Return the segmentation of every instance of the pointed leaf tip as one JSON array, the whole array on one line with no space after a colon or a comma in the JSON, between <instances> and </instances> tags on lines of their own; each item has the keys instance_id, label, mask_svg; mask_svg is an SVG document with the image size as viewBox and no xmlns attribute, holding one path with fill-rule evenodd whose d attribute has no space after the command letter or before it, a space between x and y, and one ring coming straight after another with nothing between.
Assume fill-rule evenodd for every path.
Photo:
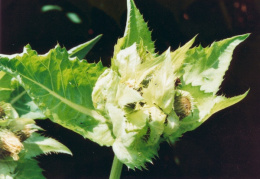
<instances>
[{"instance_id":1,"label":"pointed leaf tip","mask_svg":"<svg viewBox=\"0 0 260 179\"><path fill-rule=\"evenodd\" d=\"M133 0L127 0L127 21L125 29L124 37L120 39L115 47L115 51L114 56L115 57L119 50L125 49L126 48L134 44L135 43L140 44L142 40L144 46L146 46L148 51L152 53L154 53L154 43L152 40L151 36L151 32L148 27L146 22L144 21L143 17L140 12L137 8Z\"/></svg>"},{"instance_id":2,"label":"pointed leaf tip","mask_svg":"<svg viewBox=\"0 0 260 179\"><path fill-rule=\"evenodd\" d=\"M244 99L247 95L249 93L250 89L248 90L243 94L229 98L223 97L225 96L220 96L216 97L214 101L216 101L213 103L215 103L211 110L209 114L204 117L201 121L202 122L206 121L210 116L219 111L226 108L231 106L239 102Z\"/></svg>"},{"instance_id":3,"label":"pointed leaf tip","mask_svg":"<svg viewBox=\"0 0 260 179\"><path fill-rule=\"evenodd\" d=\"M83 59L89 52L97 42L101 39L102 35L102 34L99 35L95 37L95 38L91 40L81 44L77 46L72 48L73 49L68 50L69 56L70 57L78 57L79 59Z\"/></svg>"},{"instance_id":4,"label":"pointed leaf tip","mask_svg":"<svg viewBox=\"0 0 260 179\"><path fill-rule=\"evenodd\" d=\"M243 34L245 35L240 35L229 38L219 41L213 43L208 47L204 48L200 46L192 48L193 49L188 50L187 57L184 62L186 66L182 66L183 72L183 79L186 84L192 84L192 86L201 86L200 90L210 93L211 92L215 94L218 90L223 80L224 75L228 68L232 59L233 52L236 46L237 46L247 38L250 34Z\"/></svg>"}]
</instances>

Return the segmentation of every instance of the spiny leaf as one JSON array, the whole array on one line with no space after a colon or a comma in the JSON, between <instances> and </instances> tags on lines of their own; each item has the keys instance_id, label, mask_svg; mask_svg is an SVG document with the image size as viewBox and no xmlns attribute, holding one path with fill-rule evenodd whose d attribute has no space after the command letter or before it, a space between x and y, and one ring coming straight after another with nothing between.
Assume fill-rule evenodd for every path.
<instances>
[{"instance_id":1,"label":"spiny leaf","mask_svg":"<svg viewBox=\"0 0 260 179\"><path fill-rule=\"evenodd\" d=\"M158 156L159 142L156 143L156 144L148 146L142 140L138 139L130 146L125 146L119 139L115 141L113 145L113 150L118 159L128 167L128 168L135 169L137 168L141 170L143 168L147 169L145 165L147 161L148 162L152 163L152 159Z\"/></svg>"},{"instance_id":2,"label":"spiny leaf","mask_svg":"<svg viewBox=\"0 0 260 179\"><path fill-rule=\"evenodd\" d=\"M146 23L143 19L143 17L140 13L135 4L133 0L127 0L127 9L128 13L127 18L127 25L126 25L124 37L126 37L126 43L124 47L125 48L130 46L134 43L140 44L138 43L142 40L143 41L143 45L147 47L148 51L152 52L150 53L154 52L154 44L151 38L151 32L150 32Z\"/></svg>"},{"instance_id":3,"label":"spiny leaf","mask_svg":"<svg viewBox=\"0 0 260 179\"><path fill-rule=\"evenodd\" d=\"M29 151L25 154L25 158L29 159L30 158L35 157L41 154L56 153L63 153L72 155L71 151L65 146L57 141L51 138L48 138L40 135L36 133L33 133L31 137L26 140L25 140L23 144L27 151Z\"/></svg>"},{"instance_id":4,"label":"spiny leaf","mask_svg":"<svg viewBox=\"0 0 260 179\"><path fill-rule=\"evenodd\" d=\"M188 85L183 85L181 89L189 92L194 99L194 106L195 104L199 111L199 115L198 119L196 119L199 123L197 126L197 127L204 122L212 115L217 112L234 104L235 104L243 99L248 93L248 91L241 95L230 98L227 98L223 96L216 96L212 94L214 93L207 93L199 89L202 87L198 86L195 87L190 84ZM195 121L194 118L193 121Z\"/></svg>"},{"instance_id":5,"label":"spiny leaf","mask_svg":"<svg viewBox=\"0 0 260 179\"><path fill-rule=\"evenodd\" d=\"M201 86L201 90L209 93L211 92L215 94L219 89L219 87L223 80L224 75L229 66L230 62L232 58L233 51L235 47L247 38L250 34L246 34L242 35L236 36L218 42L214 42L210 47L204 48L200 46L194 48L190 50L187 55L187 59L184 61L183 72L183 79L187 85L191 82L192 86Z\"/></svg>"},{"instance_id":6,"label":"spiny leaf","mask_svg":"<svg viewBox=\"0 0 260 179\"><path fill-rule=\"evenodd\" d=\"M10 103L11 103L18 113L20 117L35 119L42 119L46 118L42 113L41 111L31 99L24 89L20 86L18 82L16 84L11 75L5 73L5 72L1 71L0 74L0 101L4 101ZM79 45L73 48L68 51L70 57L76 57L76 56L80 59L84 58L91 49L98 41L101 37L103 35L100 35L95 38L85 43Z\"/></svg>"},{"instance_id":7,"label":"spiny leaf","mask_svg":"<svg viewBox=\"0 0 260 179\"><path fill-rule=\"evenodd\" d=\"M191 40L181 47L180 47L174 51L172 52L171 53L172 62L174 65L174 69L175 69L177 73L178 71L183 64L184 60L186 59L188 55L187 52L188 52L190 48L193 44L196 38L196 35L195 37L191 39Z\"/></svg>"},{"instance_id":8,"label":"spiny leaf","mask_svg":"<svg viewBox=\"0 0 260 179\"><path fill-rule=\"evenodd\" d=\"M43 112L45 116L57 123L78 133L85 137L90 139L102 145L111 145L113 141L109 128L107 120L94 109L91 98L92 89L98 77L105 69L101 63L95 64L90 64L85 61L81 61L76 58L70 59L66 50L58 46L54 49L50 50L46 55L38 55L35 51L31 50L31 46L26 46L22 54L14 56L0 56L0 69L16 78L30 96Z\"/></svg>"},{"instance_id":9,"label":"spiny leaf","mask_svg":"<svg viewBox=\"0 0 260 179\"><path fill-rule=\"evenodd\" d=\"M43 168L42 170L38 165L38 162L34 159L29 159L25 160L20 160L18 163L17 167L13 176L14 176L14 179L45 179L45 178L42 173L43 172Z\"/></svg>"},{"instance_id":10,"label":"spiny leaf","mask_svg":"<svg viewBox=\"0 0 260 179\"><path fill-rule=\"evenodd\" d=\"M206 121L211 115L221 110L226 108L239 102L244 99L247 95L249 91L249 90L244 93L244 94L236 96L229 98L227 98L223 96L218 96L215 101L215 103L211 110L209 114L202 119L202 122Z\"/></svg>"},{"instance_id":11,"label":"spiny leaf","mask_svg":"<svg viewBox=\"0 0 260 179\"><path fill-rule=\"evenodd\" d=\"M78 57L79 59L83 59L93 47L100 39L102 36L103 35L99 35L93 39L89 41L79 45L69 50L68 49L69 57Z\"/></svg>"},{"instance_id":12,"label":"spiny leaf","mask_svg":"<svg viewBox=\"0 0 260 179\"><path fill-rule=\"evenodd\" d=\"M154 43L151 38L151 32L150 32L146 22L144 21L143 17L140 13L135 4L133 0L127 0L127 21L125 29L124 37L120 39L119 39L114 51L114 58L120 50L124 49L134 44L135 43L140 44L142 40L143 45L146 46L148 51L152 53L154 53ZM113 65L113 60L112 63Z\"/></svg>"}]
</instances>

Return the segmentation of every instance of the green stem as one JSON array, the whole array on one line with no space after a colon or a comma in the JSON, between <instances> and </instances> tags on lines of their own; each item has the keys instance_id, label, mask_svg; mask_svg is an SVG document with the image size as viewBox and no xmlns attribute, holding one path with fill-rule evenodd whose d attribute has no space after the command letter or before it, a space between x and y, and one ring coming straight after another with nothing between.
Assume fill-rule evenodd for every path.
<instances>
[{"instance_id":1,"label":"green stem","mask_svg":"<svg viewBox=\"0 0 260 179\"><path fill-rule=\"evenodd\" d=\"M116 154L114 157L112 166L110 175L109 179L120 179L122 169L123 165L116 156Z\"/></svg>"}]
</instances>

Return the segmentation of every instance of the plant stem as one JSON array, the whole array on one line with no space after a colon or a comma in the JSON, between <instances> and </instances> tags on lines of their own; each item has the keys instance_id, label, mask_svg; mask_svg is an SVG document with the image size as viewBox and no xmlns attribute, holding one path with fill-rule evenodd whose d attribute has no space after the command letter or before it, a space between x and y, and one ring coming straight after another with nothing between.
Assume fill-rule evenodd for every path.
<instances>
[{"instance_id":1,"label":"plant stem","mask_svg":"<svg viewBox=\"0 0 260 179\"><path fill-rule=\"evenodd\" d=\"M122 169L123 163L120 162L116 156L116 154L114 157L112 166L109 179L120 179Z\"/></svg>"}]
</instances>

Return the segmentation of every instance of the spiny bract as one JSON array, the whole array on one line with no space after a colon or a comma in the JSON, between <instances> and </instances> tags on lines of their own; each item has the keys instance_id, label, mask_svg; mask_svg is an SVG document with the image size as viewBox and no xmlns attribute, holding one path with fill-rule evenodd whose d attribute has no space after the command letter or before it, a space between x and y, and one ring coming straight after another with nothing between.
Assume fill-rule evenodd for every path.
<instances>
[{"instance_id":1,"label":"spiny bract","mask_svg":"<svg viewBox=\"0 0 260 179\"><path fill-rule=\"evenodd\" d=\"M109 118L113 126L112 131L115 137L115 141L113 144L113 149L119 160L132 169L145 167L145 162L151 162L152 158L157 155L157 151L161 142L166 141L172 143L185 132L195 129L207 119L210 115L243 99L247 93L243 95L228 99L222 96L215 96L223 79L224 73L228 68L234 48L247 37L249 34L238 36L214 43L209 47L203 48L199 46L190 49L195 39L194 38L182 47L172 52L168 49L161 55L154 53L154 46L147 26L132 0L128 0L128 20L124 37L118 40L118 44L116 46L111 69L107 69L99 78L93 90L92 97L95 108L101 111ZM137 28L134 28L135 22L139 22Z\"/></svg>"}]
</instances>

